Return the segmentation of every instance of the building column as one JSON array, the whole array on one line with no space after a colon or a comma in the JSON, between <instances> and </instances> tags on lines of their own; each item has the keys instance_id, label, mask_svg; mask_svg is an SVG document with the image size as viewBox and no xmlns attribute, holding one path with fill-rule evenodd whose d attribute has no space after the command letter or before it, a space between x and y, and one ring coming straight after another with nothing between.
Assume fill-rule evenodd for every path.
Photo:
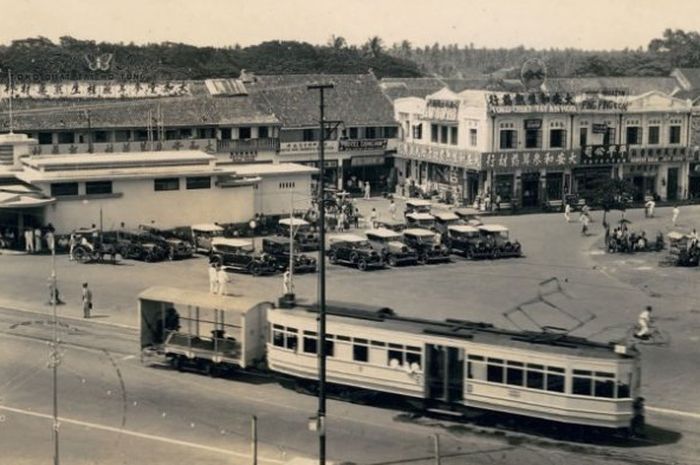
<instances>
[{"instance_id":1,"label":"building column","mask_svg":"<svg viewBox=\"0 0 700 465\"><path fill-rule=\"evenodd\" d=\"M513 175L514 177L512 197L512 201L514 200L517 204L520 209L522 206L522 169L516 169Z\"/></svg>"}]
</instances>

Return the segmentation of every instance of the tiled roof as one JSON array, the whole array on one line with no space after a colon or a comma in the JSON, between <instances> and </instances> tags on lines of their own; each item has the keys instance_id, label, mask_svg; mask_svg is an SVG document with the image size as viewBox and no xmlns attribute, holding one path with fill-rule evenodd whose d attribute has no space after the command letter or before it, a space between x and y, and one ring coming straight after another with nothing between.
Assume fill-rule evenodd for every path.
<instances>
[{"instance_id":1,"label":"tiled roof","mask_svg":"<svg viewBox=\"0 0 700 465\"><path fill-rule=\"evenodd\" d=\"M359 125L396 125L392 104L382 92L375 76L369 73L365 74L332 75L320 74L296 75L268 75L256 76L255 82L246 83L249 94L262 111L270 112L281 120L283 127L310 127L318 124L319 116L319 92L308 90L307 86L313 84L332 83L334 88L325 91L325 119L330 120L342 120L346 126Z\"/></svg>"},{"instance_id":2,"label":"tiled roof","mask_svg":"<svg viewBox=\"0 0 700 465\"><path fill-rule=\"evenodd\" d=\"M700 89L700 68L677 68L677 71L687 80L690 85L692 89Z\"/></svg>"},{"instance_id":3,"label":"tiled roof","mask_svg":"<svg viewBox=\"0 0 700 465\"><path fill-rule=\"evenodd\" d=\"M13 104L15 130L53 130L84 128L88 128L87 110L89 110L91 128L131 128L148 126L148 114L151 109L153 118L160 107L164 126L207 126L216 125L279 124L279 120L270 113L260 110L247 96L227 97L212 97L205 91L196 96L159 98L155 99L70 101L18 100ZM9 123L7 104L3 102L0 113L0 130L7 127Z\"/></svg>"},{"instance_id":4,"label":"tiled roof","mask_svg":"<svg viewBox=\"0 0 700 465\"><path fill-rule=\"evenodd\" d=\"M580 93L585 91L600 90L606 89L611 90L615 90L622 89L628 92L628 95L640 95L652 91L660 91L667 94L671 94L680 88L677 80L672 77L582 77L580 78L550 78L545 81L544 88L547 92L561 92Z\"/></svg>"},{"instance_id":5,"label":"tiled roof","mask_svg":"<svg viewBox=\"0 0 700 465\"><path fill-rule=\"evenodd\" d=\"M444 80L436 77L428 77L426 78L383 78L380 83L381 88L385 95L393 101L399 98L412 97L424 98L428 95L434 93L443 88L447 85Z\"/></svg>"}]
</instances>

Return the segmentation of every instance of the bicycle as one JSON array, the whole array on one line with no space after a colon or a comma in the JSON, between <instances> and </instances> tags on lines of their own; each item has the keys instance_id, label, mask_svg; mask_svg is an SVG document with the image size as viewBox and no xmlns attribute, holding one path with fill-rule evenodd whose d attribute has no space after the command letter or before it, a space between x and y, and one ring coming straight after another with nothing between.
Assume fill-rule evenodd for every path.
<instances>
[{"instance_id":1,"label":"bicycle","mask_svg":"<svg viewBox=\"0 0 700 465\"><path fill-rule=\"evenodd\" d=\"M638 324L628 329L625 340L628 341L633 341L638 344L645 345L650 345L666 347L670 344L671 340L670 334L666 331L660 329L656 326L649 326L649 331L645 336L637 337L636 335L641 328Z\"/></svg>"}]
</instances>

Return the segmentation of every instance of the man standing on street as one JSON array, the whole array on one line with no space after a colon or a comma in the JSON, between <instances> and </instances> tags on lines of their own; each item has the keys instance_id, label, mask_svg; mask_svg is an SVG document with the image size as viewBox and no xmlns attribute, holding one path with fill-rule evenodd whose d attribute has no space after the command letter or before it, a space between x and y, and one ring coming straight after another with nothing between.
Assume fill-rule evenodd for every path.
<instances>
[{"instance_id":1,"label":"man standing on street","mask_svg":"<svg viewBox=\"0 0 700 465\"><path fill-rule=\"evenodd\" d=\"M84 318L90 318L90 313L93 307L92 298L92 293L88 286L88 282L84 282L82 286L82 300L83 314Z\"/></svg>"},{"instance_id":2,"label":"man standing on street","mask_svg":"<svg viewBox=\"0 0 700 465\"><path fill-rule=\"evenodd\" d=\"M370 224L371 224L370 228L372 228L372 229L376 227L376 223L378 216L376 209L377 208L372 208L372 210L370 216Z\"/></svg>"},{"instance_id":3,"label":"man standing on street","mask_svg":"<svg viewBox=\"0 0 700 465\"><path fill-rule=\"evenodd\" d=\"M24 233L25 245L25 249L27 253L33 253L34 251L34 236L33 229L29 228L27 229L26 229Z\"/></svg>"},{"instance_id":4,"label":"man standing on street","mask_svg":"<svg viewBox=\"0 0 700 465\"><path fill-rule=\"evenodd\" d=\"M570 222L571 206L569 203L566 203L564 213L565 218L567 223L569 223Z\"/></svg>"},{"instance_id":5,"label":"man standing on street","mask_svg":"<svg viewBox=\"0 0 700 465\"><path fill-rule=\"evenodd\" d=\"M679 207L676 205L674 205L674 207L672 211L672 223L674 227L677 225L677 221L680 211Z\"/></svg>"},{"instance_id":6,"label":"man standing on street","mask_svg":"<svg viewBox=\"0 0 700 465\"><path fill-rule=\"evenodd\" d=\"M389 206L389 210L391 217L392 221L396 219L396 205L394 200L392 199L391 198Z\"/></svg>"},{"instance_id":7,"label":"man standing on street","mask_svg":"<svg viewBox=\"0 0 700 465\"><path fill-rule=\"evenodd\" d=\"M208 276L209 274L210 293L214 294L218 294L218 282L217 267L215 263L211 262L209 265Z\"/></svg>"},{"instance_id":8,"label":"man standing on street","mask_svg":"<svg viewBox=\"0 0 700 465\"><path fill-rule=\"evenodd\" d=\"M230 275L226 270L224 266L219 265L217 268L218 282L218 291L219 295L230 295L229 285L231 282Z\"/></svg>"},{"instance_id":9,"label":"man standing on street","mask_svg":"<svg viewBox=\"0 0 700 465\"><path fill-rule=\"evenodd\" d=\"M364 199L366 200L370 200L371 187L369 181L366 181L364 187Z\"/></svg>"}]
</instances>

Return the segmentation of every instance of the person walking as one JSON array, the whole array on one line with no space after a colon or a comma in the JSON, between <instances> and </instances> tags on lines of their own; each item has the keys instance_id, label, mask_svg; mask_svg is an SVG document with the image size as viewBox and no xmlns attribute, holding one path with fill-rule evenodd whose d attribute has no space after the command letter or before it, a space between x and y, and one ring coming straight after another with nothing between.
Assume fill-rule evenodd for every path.
<instances>
[{"instance_id":1,"label":"person walking","mask_svg":"<svg viewBox=\"0 0 700 465\"><path fill-rule=\"evenodd\" d=\"M213 261L209 265L208 273L209 279L210 293L214 294L218 294L218 273L217 266Z\"/></svg>"},{"instance_id":2,"label":"person walking","mask_svg":"<svg viewBox=\"0 0 700 465\"><path fill-rule=\"evenodd\" d=\"M373 230L375 228L377 217L378 219L378 215L376 209L377 208L372 208L372 210L370 216L370 226Z\"/></svg>"},{"instance_id":3,"label":"person walking","mask_svg":"<svg viewBox=\"0 0 700 465\"><path fill-rule=\"evenodd\" d=\"M650 324L652 319L651 315L652 311L652 307L647 305L645 309L639 314L637 326L638 326L638 330L634 334L635 337L641 339L645 339L649 338L650 330Z\"/></svg>"},{"instance_id":4,"label":"person walking","mask_svg":"<svg viewBox=\"0 0 700 465\"><path fill-rule=\"evenodd\" d=\"M346 221L347 221L345 212L342 209L338 217L338 231L340 232L344 232L346 227Z\"/></svg>"},{"instance_id":5,"label":"person walking","mask_svg":"<svg viewBox=\"0 0 700 465\"><path fill-rule=\"evenodd\" d=\"M230 295L230 287L231 279L229 274L226 270L224 266L219 265L217 268L218 295Z\"/></svg>"},{"instance_id":6,"label":"person walking","mask_svg":"<svg viewBox=\"0 0 700 465\"><path fill-rule=\"evenodd\" d=\"M69 239L69 259L71 261L75 261L74 250L77 244L77 240L75 234L71 232Z\"/></svg>"},{"instance_id":7,"label":"person walking","mask_svg":"<svg viewBox=\"0 0 700 465\"><path fill-rule=\"evenodd\" d=\"M586 236L588 235L588 226L590 221L588 215L586 214L582 214L579 219L582 225L581 235Z\"/></svg>"},{"instance_id":8,"label":"person walking","mask_svg":"<svg viewBox=\"0 0 700 465\"><path fill-rule=\"evenodd\" d=\"M93 307L93 298L92 291L89 289L87 281L82 284L82 296L83 318L90 318L91 311Z\"/></svg>"},{"instance_id":9,"label":"person walking","mask_svg":"<svg viewBox=\"0 0 700 465\"><path fill-rule=\"evenodd\" d=\"M37 227L34 231L35 249L35 253L40 253L42 250L42 233L41 229Z\"/></svg>"},{"instance_id":10,"label":"person walking","mask_svg":"<svg viewBox=\"0 0 700 465\"><path fill-rule=\"evenodd\" d=\"M394 220L396 219L396 204L394 200L392 198L390 201L389 208L389 212L391 216L391 219Z\"/></svg>"},{"instance_id":11,"label":"person walking","mask_svg":"<svg viewBox=\"0 0 700 465\"><path fill-rule=\"evenodd\" d=\"M293 285L291 279L291 274L289 270L288 270L284 272L283 277L283 291L285 295L293 294Z\"/></svg>"},{"instance_id":12,"label":"person walking","mask_svg":"<svg viewBox=\"0 0 700 465\"><path fill-rule=\"evenodd\" d=\"M571 212L571 205L568 203L566 203L564 211L564 216L567 223L570 223L571 217L570 218Z\"/></svg>"},{"instance_id":13,"label":"person walking","mask_svg":"<svg viewBox=\"0 0 700 465\"><path fill-rule=\"evenodd\" d=\"M356 207L355 206L354 211L353 220L355 229L359 229L359 225L360 213L358 208Z\"/></svg>"},{"instance_id":14,"label":"person walking","mask_svg":"<svg viewBox=\"0 0 700 465\"><path fill-rule=\"evenodd\" d=\"M645 204L645 216L648 218L653 218L654 213L655 203L653 199L649 199Z\"/></svg>"},{"instance_id":15,"label":"person walking","mask_svg":"<svg viewBox=\"0 0 700 465\"><path fill-rule=\"evenodd\" d=\"M674 207L672 211L672 223L674 227L677 225L677 221L678 217L679 217L680 211L679 207L676 205L674 205Z\"/></svg>"},{"instance_id":16,"label":"person walking","mask_svg":"<svg viewBox=\"0 0 700 465\"><path fill-rule=\"evenodd\" d=\"M50 230L52 229L47 229L47 231L45 235L45 239L47 246L49 252L54 252L55 250L55 237L53 231Z\"/></svg>"},{"instance_id":17,"label":"person walking","mask_svg":"<svg viewBox=\"0 0 700 465\"><path fill-rule=\"evenodd\" d=\"M370 200L371 188L370 182L368 181L366 181L364 187L364 199L366 200Z\"/></svg>"}]
</instances>

